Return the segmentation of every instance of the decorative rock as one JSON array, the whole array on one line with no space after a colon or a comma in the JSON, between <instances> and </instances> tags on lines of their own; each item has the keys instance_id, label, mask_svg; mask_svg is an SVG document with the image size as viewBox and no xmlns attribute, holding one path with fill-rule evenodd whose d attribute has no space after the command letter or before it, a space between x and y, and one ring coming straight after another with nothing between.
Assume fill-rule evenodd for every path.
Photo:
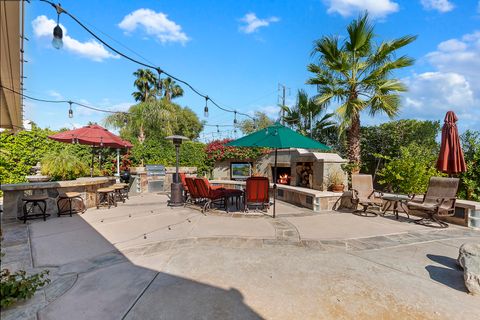
<instances>
[{"instance_id":1,"label":"decorative rock","mask_svg":"<svg viewBox=\"0 0 480 320\"><path fill-rule=\"evenodd\" d=\"M480 295L480 243L465 243L460 247L459 252L458 263L464 270L464 278L465 284L467 288L470 293L476 295Z\"/></svg>"}]
</instances>

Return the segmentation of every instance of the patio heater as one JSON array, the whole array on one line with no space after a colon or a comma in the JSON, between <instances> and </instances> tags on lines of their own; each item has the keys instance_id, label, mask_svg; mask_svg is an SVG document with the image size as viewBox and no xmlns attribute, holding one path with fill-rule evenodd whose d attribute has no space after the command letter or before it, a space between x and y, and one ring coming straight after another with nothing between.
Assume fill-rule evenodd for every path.
<instances>
[{"instance_id":1,"label":"patio heater","mask_svg":"<svg viewBox=\"0 0 480 320\"><path fill-rule=\"evenodd\" d=\"M173 180L171 184L171 194L170 199L168 203L169 206L182 206L184 202L183 193L183 187L180 181L179 176L179 150L180 146L184 140L188 140L188 138L183 136L175 135L166 137L167 140L171 140L175 147L176 153L176 171L173 176Z\"/></svg>"}]
</instances>

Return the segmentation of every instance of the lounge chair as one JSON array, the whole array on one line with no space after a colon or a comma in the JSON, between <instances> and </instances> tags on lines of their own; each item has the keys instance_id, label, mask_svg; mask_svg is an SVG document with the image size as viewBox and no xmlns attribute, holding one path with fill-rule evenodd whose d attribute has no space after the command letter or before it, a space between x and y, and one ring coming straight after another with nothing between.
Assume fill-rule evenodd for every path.
<instances>
[{"instance_id":1,"label":"lounge chair","mask_svg":"<svg viewBox=\"0 0 480 320\"><path fill-rule=\"evenodd\" d=\"M455 212L455 208L456 196L459 184L459 178L435 177L431 177L429 181L427 192L425 193L422 203L410 201L406 203L409 210L424 212L427 216L414 222L420 224L427 226L441 228L447 228L448 224L445 222L438 219L443 216L453 216ZM438 225L433 225L430 223L435 223Z\"/></svg>"},{"instance_id":2,"label":"lounge chair","mask_svg":"<svg viewBox=\"0 0 480 320\"><path fill-rule=\"evenodd\" d=\"M199 193L196 188L194 180L196 178L190 177L185 177L185 182L187 186L189 191L187 197L185 201L185 206L189 203L193 204L197 204L197 203L202 201L202 198L201 198Z\"/></svg>"},{"instance_id":3,"label":"lounge chair","mask_svg":"<svg viewBox=\"0 0 480 320\"><path fill-rule=\"evenodd\" d=\"M269 189L269 181L267 177L251 177L246 180L246 186L244 200L244 211L248 213L248 205L252 206L261 207L262 211L266 206L268 210L270 206Z\"/></svg>"},{"instance_id":4,"label":"lounge chair","mask_svg":"<svg viewBox=\"0 0 480 320\"><path fill-rule=\"evenodd\" d=\"M207 179L203 178L195 178L194 183L197 191L200 198L205 199L205 201L202 205L202 213L210 209L212 204L218 204L223 205L226 209L226 194L224 189L215 189L210 186Z\"/></svg>"},{"instance_id":5,"label":"lounge chair","mask_svg":"<svg viewBox=\"0 0 480 320\"><path fill-rule=\"evenodd\" d=\"M353 197L352 201L356 206L360 205L363 207L361 211L357 209L353 211L354 214L367 217L374 217L378 215L378 213L370 209L374 207L380 209L383 203L381 198L383 194L382 192L373 189L373 180L372 175L362 174L352 174L352 187Z\"/></svg>"}]
</instances>

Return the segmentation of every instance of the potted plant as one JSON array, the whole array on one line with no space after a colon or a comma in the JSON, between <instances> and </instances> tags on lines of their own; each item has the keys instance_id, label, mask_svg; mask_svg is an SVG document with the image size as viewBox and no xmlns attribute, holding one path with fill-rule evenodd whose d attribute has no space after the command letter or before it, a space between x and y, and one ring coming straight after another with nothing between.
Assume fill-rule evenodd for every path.
<instances>
[{"instance_id":1,"label":"potted plant","mask_svg":"<svg viewBox=\"0 0 480 320\"><path fill-rule=\"evenodd\" d=\"M335 168L329 171L327 178L328 188L332 190L334 192L340 192L344 191L344 182L345 176L344 172L338 169L339 168Z\"/></svg>"}]
</instances>

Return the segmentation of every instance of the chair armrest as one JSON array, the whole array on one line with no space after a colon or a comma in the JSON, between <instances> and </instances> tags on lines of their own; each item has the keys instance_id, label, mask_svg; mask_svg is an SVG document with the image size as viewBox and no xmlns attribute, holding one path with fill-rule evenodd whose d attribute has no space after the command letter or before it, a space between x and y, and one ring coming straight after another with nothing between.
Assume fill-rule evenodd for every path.
<instances>
[{"instance_id":1,"label":"chair armrest","mask_svg":"<svg viewBox=\"0 0 480 320\"><path fill-rule=\"evenodd\" d=\"M351 189L352 193L352 199L358 199L358 192L359 194L358 190L354 189Z\"/></svg>"},{"instance_id":2,"label":"chair armrest","mask_svg":"<svg viewBox=\"0 0 480 320\"><path fill-rule=\"evenodd\" d=\"M368 197L369 200L373 195L375 199L375 197L381 197L383 196L383 192L378 190L373 190L371 194ZM380 194L377 196L376 195L376 194Z\"/></svg>"}]
</instances>

